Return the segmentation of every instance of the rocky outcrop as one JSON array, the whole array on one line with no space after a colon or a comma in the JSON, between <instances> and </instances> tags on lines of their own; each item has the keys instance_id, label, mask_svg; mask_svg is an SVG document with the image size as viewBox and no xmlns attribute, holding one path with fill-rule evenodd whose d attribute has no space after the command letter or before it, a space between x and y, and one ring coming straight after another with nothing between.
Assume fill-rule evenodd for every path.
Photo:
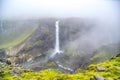
<instances>
[{"instance_id":1,"label":"rocky outcrop","mask_svg":"<svg viewBox=\"0 0 120 80\"><path fill-rule=\"evenodd\" d=\"M14 56L18 54L17 53L21 50L22 50L25 45L25 43L21 44L17 46L6 49L5 50L6 55L10 56Z\"/></svg>"},{"instance_id":2,"label":"rocky outcrop","mask_svg":"<svg viewBox=\"0 0 120 80\"><path fill-rule=\"evenodd\" d=\"M94 76L94 79L97 80L105 80L105 78L101 76Z\"/></svg>"},{"instance_id":3,"label":"rocky outcrop","mask_svg":"<svg viewBox=\"0 0 120 80\"><path fill-rule=\"evenodd\" d=\"M100 71L104 71L105 69L105 68L97 66L97 70Z\"/></svg>"}]
</instances>

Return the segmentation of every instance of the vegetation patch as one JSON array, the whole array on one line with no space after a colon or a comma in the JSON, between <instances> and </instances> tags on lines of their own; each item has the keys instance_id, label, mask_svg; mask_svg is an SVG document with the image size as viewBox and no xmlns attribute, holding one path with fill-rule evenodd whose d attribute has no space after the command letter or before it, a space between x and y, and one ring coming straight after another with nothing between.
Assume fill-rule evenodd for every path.
<instances>
[{"instance_id":1,"label":"vegetation patch","mask_svg":"<svg viewBox=\"0 0 120 80\"><path fill-rule=\"evenodd\" d=\"M37 26L32 26L30 27L24 28L24 30L22 29L15 33L9 32L11 33L6 33L6 37L5 35L3 36L1 36L0 43L0 49L5 48L7 48L15 46L19 44L31 35L37 28Z\"/></svg>"},{"instance_id":2,"label":"vegetation patch","mask_svg":"<svg viewBox=\"0 0 120 80\"><path fill-rule=\"evenodd\" d=\"M93 64L89 65L87 69L83 71L79 69L80 70L78 70L74 73L73 74L67 73L62 73L60 70L56 69L47 69L36 72L33 72L29 70L26 70L19 74L12 74L11 75L10 70L14 68L14 66L8 66L4 67L3 72L0 73L1 78L0 80L94 80L94 76L102 76L107 80L120 80L120 57L116 57L110 60L107 60L104 62L97 64ZM102 67L106 69L103 71L101 71L97 70L97 67ZM20 67L17 69L21 69Z\"/></svg>"}]
</instances>

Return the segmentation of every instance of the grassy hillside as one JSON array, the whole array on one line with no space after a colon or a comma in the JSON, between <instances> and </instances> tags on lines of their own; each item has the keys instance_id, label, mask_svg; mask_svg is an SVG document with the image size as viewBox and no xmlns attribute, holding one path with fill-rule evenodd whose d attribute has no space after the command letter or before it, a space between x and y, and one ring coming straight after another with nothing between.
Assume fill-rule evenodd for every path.
<instances>
[{"instance_id":1,"label":"grassy hillside","mask_svg":"<svg viewBox=\"0 0 120 80\"><path fill-rule=\"evenodd\" d=\"M79 70L72 74L64 73L63 73L58 70L49 69L40 71L38 72L34 72L27 70L23 70L25 71L19 74L14 75L10 73L9 74L9 70L13 69L11 68L15 68L16 67L12 67L8 66L4 67L3 72L0 73L1 77L1 80L14 80L12 79L17 80L91 80L89 79L94 80L94 76L102 76L107 80L119 80L120 78L119 73L120 75L120 57L116 57L112 59L99 64L92 64L85 70L84 71L80 70ZM96 68L97 66L102 67L106 68L105 69L104 71L98 71ZM17 67L19 71L20 68Z\"/></svg>"},{"instance_id":2,"label":"grassy hillside","mask_svg":"<svg viewBox=\"0 0 120 80\"><path fill-rule=\"evenodd\" d=\"M120 43L116 44L112 44L106 45L101 47L95 51L92 58L91 59L91 63L97 63L102 62L115 56L120 52Z\"/></svg>"},{"instance_id":3,"label":"grassy hillside","mask_svg":"<svg viewBox=\"0 0 120 80\"><path fill-rule=\"evenodd\" d=\"M0 49L5 48L7 48L15 46L19 44L23 41L28 37L36 30L37 26L29 26L31 27L22 28L18 29L14 32L10 30L8 30L8 31L3 33L3 34L0 35Z\"/></svg>"}]
</instances>

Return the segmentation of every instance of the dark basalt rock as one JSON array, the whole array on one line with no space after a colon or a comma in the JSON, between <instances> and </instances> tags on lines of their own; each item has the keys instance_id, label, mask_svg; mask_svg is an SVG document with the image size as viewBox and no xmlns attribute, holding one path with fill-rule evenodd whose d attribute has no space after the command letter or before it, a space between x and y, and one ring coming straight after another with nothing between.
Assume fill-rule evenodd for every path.
<instances>
[{"instance_id":1,"label":"dark basalt rock","mask_svg":"<svg viewBox=\"0 0 120 80\"><path fill-rule=\"evenodd\" d=\"M119 54L115 57L120 57L120 52Z\"/></svg>"},{"instance_id":2,"label":"dark basalt rock","mask_svg":"<svg viewBox=\"0 0 120 80\"><path fill-rule=\"evenodd\" d=\"M18 68L14 68L8 72L10 72L10 73L14 75L18 75L22 73L27 71L28 70Z\"/></svg>"},{"instance_id":3,"label":"dark basalt rock","mask_svg":"<svg viewBox=\"0 0 120 80\"><path fill-rule=\"evenodd\" d=\"M94 79L97 80L105 80L105 78L101 76L94 76Z\"/></svg>"},{"instance_id":4,"label":"dark basalt rock","mask_svg":"<svg viewBox=\"0 0 120 80\"><path fill-rule=\"evenodd\" d=\"M11 65L11 61L9 60L4 59L0 59L0 62L8 65Z\"/></svg>"},{"instance_id":5,"label":"dark basalt rock","mask_svg":"<svg viewBox=\"0 0 120 80\"><path fill-rule=\"evenodd\" d=\"M100 71L104 71L105 69L105 68L97 66L97 70Z\"/></svg>"}]
</instances>

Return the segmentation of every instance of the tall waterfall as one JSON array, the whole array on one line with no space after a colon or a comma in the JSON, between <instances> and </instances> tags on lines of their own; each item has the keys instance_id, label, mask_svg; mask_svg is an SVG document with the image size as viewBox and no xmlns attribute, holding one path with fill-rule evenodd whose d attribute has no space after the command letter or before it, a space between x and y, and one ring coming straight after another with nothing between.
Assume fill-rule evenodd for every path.
<instances>
[{"instance_id":1,"label":"tall waterfall","mask_svg":"<svg viewBox=\"0 0 120 80\"><path fill-rule=\"evenodd\" d=\"M55 33L55 49L52 55L52 57L57 54L63 53L62 52L61 50L60 52L59 39L59 21L56 21L55 24L55 30L56 28Z\"/></svg>"},{"instance_id":2,"label":"tall waterfall","mask_svg":"<svg viewBox=\"0 0 120 80\"><path fill-rule=\"evenodd\" d=\"M56 29L56 33L55 31L56 35L56 39L55 50L56 53L60 53L59 42L59 21L56 21L55 25Z\"/></svg>"}]
</instances>

